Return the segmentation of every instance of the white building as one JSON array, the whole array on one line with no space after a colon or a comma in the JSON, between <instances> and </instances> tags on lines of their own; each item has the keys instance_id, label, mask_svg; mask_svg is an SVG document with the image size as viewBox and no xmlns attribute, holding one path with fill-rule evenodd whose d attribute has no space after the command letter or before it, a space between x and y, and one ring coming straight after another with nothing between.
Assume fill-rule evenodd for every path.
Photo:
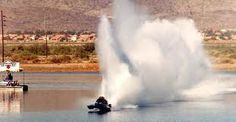
<instances>
[{"instance_id":1,"label":"white building","mask_svg":"<svg viewBox=\"0 0 236 122\"><path fill-rule=\"evenodd\" d=\"M77 40L77 35L72 35L70 38L71 41L76 42Z\"/></svg>"}]
</instances>

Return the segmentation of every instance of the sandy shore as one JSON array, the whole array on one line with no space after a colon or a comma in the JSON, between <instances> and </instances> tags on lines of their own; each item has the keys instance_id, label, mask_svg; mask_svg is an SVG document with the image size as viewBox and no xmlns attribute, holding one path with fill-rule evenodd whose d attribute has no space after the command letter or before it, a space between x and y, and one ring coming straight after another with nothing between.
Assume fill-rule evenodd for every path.
<instances>
[{"instance_id":1,"label":"sandy shore","mask_svg":"<svg viewBox=\"0 0 236 122\"><path fill-rule=\"evenodd\" d=\"M21 66L24 70L26 72L99 72L99 64L97 63L72 63L68 64L21 64ZM212 67L214 70L221 71L236 71L236 64L213 64Z\"/></svg>"},{"instance_id":2,"label":"sandy shore","mask_svg":"<svg viewBox=\"0 0 236 122\"><path fill-rule=\"evenodd\" d=\"M24 70L26 72L97 72L99 71L99 67L98 63L69 63L67 64L21 64L21 66Z\"/></svg>"},{"instance_id":3,"label":"sandy shore","mask_svg":"<svg viewBox=\"0 0 236 122\"><path fill-rule=\"evenodd\" d=\"M214 64L213 67L214 70L221 71L236 71L236 64Z\"/></svg>"}]
</instances>

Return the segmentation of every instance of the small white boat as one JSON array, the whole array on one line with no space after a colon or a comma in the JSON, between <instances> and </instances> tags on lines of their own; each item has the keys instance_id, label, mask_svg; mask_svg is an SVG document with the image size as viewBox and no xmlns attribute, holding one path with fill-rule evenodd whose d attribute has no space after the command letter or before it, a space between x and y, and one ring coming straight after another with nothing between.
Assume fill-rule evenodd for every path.
<instances>
[{"instance_id":1,"label":"small white boat","mask_svg":"<svg viewBox=\"0 0 236 122\"><path fill-rule=\"evenodd\" d=\"M7 60L9 61L6 61L0 64L0 72L6 72L7 70L11 72L23 72L23 71L22 67L21 69L20 67L20 63L18 62L14 62ZM0 82L0 90L3 89L7 88L7 89L11 88L12 89L22 89L24 91L28 91L28 86L24 84L24 82L23 80L23 84L9 84L9 81L5 81L3 80L1 81ZM24 73L23 73L23 77L24 77ZM15 81L10 81L13 82Z\"/></svg>"},{"instance_id":2,"label":"small white boat","mask_svg":"<svg viewBox=\"0 0 236 122\"><path fill-rule=\"evenodd\" d=\"M10 86L2 85L0 85L0 90L11 91L28 91L28 86L26 85Z\"/></svg>"},{"instance_id":3,"label":"small white boat","mask_svg":"<svg viewBox=\"0 0 236 122\"><path fill-rule=\"evenodd\" d=\"M9 84L8 83L7 81L0 81L0 86L5 85Z\"/></svg>"}]
</instances>

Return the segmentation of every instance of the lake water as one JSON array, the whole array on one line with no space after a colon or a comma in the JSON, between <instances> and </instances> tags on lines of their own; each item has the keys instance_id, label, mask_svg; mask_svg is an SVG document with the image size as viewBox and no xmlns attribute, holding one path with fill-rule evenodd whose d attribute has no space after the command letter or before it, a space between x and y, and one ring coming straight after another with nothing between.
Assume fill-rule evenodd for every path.
<instances>
[{"instance_id":1,"label":"lake water","mask_svg":"<svg viewBox=\"0 0 236 122\"><path fill-rule=\"evenodd\" d=\"M94 73L25 73L25 81L29 86L29 91L24 93L15 91L0 91L0 121L20 121L25 122L50 121L60 121L64 122L67 121L96 122L102 121L109 122L113 121L122 122L138 122L177 121L210 121L208 122L217 121L236 121L236 93L232 92L223 94L221 98L219 99L203 101L176 101L157 104L144 107L115 110L109 113L102 115L88 113L86 105L92 103L97 98L101 80L100 74ZM236 72L219 72L218 74L221 79L222 77L222 82L236 82ZM23 79L21 74L14 74L15 78Z\"/></svg>"}]
</instances>

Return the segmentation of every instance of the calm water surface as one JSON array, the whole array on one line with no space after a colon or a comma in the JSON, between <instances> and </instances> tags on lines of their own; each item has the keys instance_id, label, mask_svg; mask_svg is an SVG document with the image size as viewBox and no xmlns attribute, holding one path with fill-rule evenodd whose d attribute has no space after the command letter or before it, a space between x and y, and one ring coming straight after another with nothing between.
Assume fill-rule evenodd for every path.
<instances>
[{"instance_id":1,"label":"calm water surface","mask_svg":"<svg viewBox=\"0 0 236 122\"><path fill-rule=\"evenodd\" d=\"M113 121L119 121L129 122L134 121L141 122L146 121L150 122L163 121L210 121L208 122L217 121L236 121L236 95L234 92L223 94L220 99L204 101L179 101L162 103L143 107L128 109L119 109L103 115L93 114L89 114L86 105L92 102L96 99L100 85L101 77L98 73L25 73L25 81L29 86L29 91L25 93L7 90L5 91L0 91L0 121L20 121L25 122L40 121L44 122L45 121L81 121L90 122L104 121L108 122ZM236 73L232 72L221 72L217 73L222 80L222 82L236 82ZM15 78L21 79L23 74L14 74Z\"/></svg>"}]
</instances>

